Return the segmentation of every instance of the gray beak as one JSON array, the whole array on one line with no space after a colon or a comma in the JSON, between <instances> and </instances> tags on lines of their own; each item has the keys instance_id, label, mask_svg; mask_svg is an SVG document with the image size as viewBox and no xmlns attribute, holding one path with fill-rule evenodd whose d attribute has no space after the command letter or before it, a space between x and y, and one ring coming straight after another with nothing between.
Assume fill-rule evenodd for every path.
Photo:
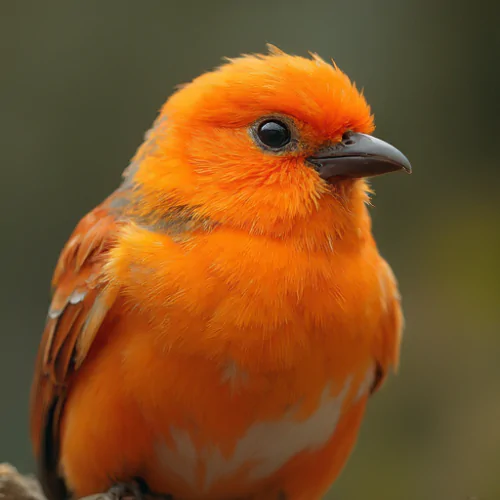
<instances>
[{"instance_id":1,"label":"gray beak","mask_svg":"<svg viewBox=\"0 0 500 500\"><path fill-rule=\"evenodd\" d=\"M391 172L402 171L408 173L412 172L411 164L404 154L388 143L367 134L347 132L343 137L341 142L321 149L315 154L307 159L315 168L322 179L327 180L335 180L336 177L353 178L371 177Z\"/></svg>"}]
</instances>

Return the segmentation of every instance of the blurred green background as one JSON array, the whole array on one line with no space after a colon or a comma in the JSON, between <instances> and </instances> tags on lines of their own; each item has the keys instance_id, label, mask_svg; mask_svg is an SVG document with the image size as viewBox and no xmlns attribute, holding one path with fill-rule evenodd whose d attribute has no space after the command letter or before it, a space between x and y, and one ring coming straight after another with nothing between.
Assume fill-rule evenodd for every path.
<instances>
[{"instance_id":1,"label":"blurred green background","mask_svg":"<svg viewBox=\"0 0 500 500\"><path fill-rule=\"evenodd\" d=\"M221 57L263 50L268 41L287 51L304 54L309 50L334 59L364 90L377 118L377 135L397 145L413 161L414 176L390 176L375 180L374 230L382 253L389 260L399 278L407 321L400 373L372 400L355 453L328 498L339 500L381 499L386 500L500 499L500 282L499 137L500 41L498 29L499 8L488 2L409 0L339 2L327 1L128 1L86 2L2 2L0 10L2 195L0 199L2 272L0 330L0 460L8 460L24 471L34 470L28 434L28 395L34 358L48 304L50 278L58 253L78 219L107 195L120 182L120 174L174 85L188 80L220 63Z\"/></svg>"}]
</instances>

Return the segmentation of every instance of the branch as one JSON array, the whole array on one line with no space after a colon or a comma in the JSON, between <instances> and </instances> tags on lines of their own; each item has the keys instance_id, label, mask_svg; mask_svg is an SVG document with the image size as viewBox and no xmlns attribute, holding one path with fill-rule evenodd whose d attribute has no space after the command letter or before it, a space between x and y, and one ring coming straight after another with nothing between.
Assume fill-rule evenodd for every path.
<instances>
[{"instance_id":1,"label":"branch","mask_svg":"<svg viewBox=\"0 0 500 500\"><path fill-rule=\"evenodd\" d=\"M47 500L37 479L32 475L21 475L12 465L5 463L0 463L0 500ZM133 494L127 494L117 497L117 495L110 493L100 493L81 498L80 500L117 500L118 497L121 500L136 500ZM170 500L170 495L169 497L151 494L145 494L140 496L145 500Z\"/></svg>"},{"instance_id":2,"label":"branch","mask_svg":"<svg viewBox=\"0 0 500 500\"><path fill-rule=\"evenodd\" d=\"M9 464L0 464L0 500L47 500L42 491L37 479L31 475L21 475L14 467ZM109 495L104 493L88 496L80 500L115 500Z\"/></svg>"},{"instance_id":3,"label":"branch","mask_svg":"<svg viewBox=\"0 0 500 500\"><path fill-rule=\"evenodd\" d=\"M42 492L38 481L32 476L24 476L18 473L18 472L15 468L8 464L0 464L0 500L46 500Z\"/></svg>"}]
</instances>

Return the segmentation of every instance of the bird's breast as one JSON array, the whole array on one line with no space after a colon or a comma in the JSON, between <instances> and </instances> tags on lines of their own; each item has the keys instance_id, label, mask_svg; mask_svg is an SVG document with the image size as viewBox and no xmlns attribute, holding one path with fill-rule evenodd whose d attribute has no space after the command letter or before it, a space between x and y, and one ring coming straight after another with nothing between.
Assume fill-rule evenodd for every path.
<instances>
[{"instance_id":1,"label":"bird's breast","mask_svg":"<svg viewBox=\"0 0 500 500\"><path fill-rule=\"evenodd\" d=\"M330 250L311 251L294 243L220 230L190 238L184 242L174 241L167 235L136 228L123 238L108 268L112 273L112 279L119 281L128 304L134 304L147 318L148 329L154 331L157 347L195 355L199 354L216 358L224 357L244 368L269 370L291 368L306 355L315 356L314 351L330 353L339 349L339 342L349 344L346 348L369 341L381 312L379 273L377 267L379 256L373 244L351 251Z\"/></svg>"}]
</instances>

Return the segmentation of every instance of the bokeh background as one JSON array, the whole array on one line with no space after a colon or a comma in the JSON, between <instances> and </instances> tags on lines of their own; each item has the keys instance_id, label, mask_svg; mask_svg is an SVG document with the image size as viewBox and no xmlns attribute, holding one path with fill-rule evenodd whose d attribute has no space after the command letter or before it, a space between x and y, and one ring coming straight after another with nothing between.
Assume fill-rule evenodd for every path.
<instances>
[{"instance_id":1,"label":"bokeh background","mask_svg":"<svg viewBox=\"0 0 500 500\"><path fill-rule=\"evenodd\" d=\"M498 31L499 8L492 3L436 0L279 1L107 1L90 1L2 2L0 8L0 141L2 154L0 332L0 457L26 472L34 470L28 435L28 396L34 358L49 300L49 281L59 251L78 219L101 200L119 183L120 175L173 86L219 64L221 57L264 50L267 41L298 55L317 50L324 58L332 57L362 87L376 115L379 135L400 147L414 163L413 177L391 176L375 180L374 230L381 250L399 277L407 321L400 372L371 402L355 453L328 498L339 500L383 499L404 500L500 499L500 281L499 136L500 41Z\"/></svg>"}]
</instances>

